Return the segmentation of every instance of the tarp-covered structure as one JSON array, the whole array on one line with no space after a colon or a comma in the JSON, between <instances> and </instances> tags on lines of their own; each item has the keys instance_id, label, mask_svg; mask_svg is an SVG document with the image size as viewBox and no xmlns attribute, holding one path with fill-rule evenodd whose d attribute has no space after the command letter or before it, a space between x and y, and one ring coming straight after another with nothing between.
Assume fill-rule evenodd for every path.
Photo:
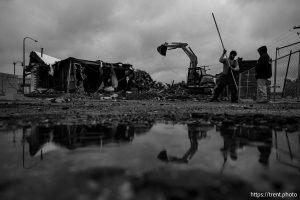
<instances>
[{"instance_id":1,"label":"tarp-covered structure","mask_svg":"<svg viewBox=\"0 0 300 200\"><path fill-rule=\"evenodd\" d=\"M66 59L62 60L57 60L54 62L48 63L43 60L39 58L39 54L36 52L32 52L30 56L30 62L29 66L36 66L31 68L35 73L36 84L36 88L51 88L58 91L73 92L80 91L84 91L90 93L96 92L102 89L109 88L113 91L120 90L128 90L131 88L129 86L134 75L132 65L128 64L118 63L107 63L100 60L94 61L87 60L70 57Z\"/></svg>"},{"instance_id":2,"label":"tarp-covered structure","mask_svg":"<svg viewBox=\"0 0 300 200\"><path fill-rule=\"evenodd\" d=\"M81 88L88 92L95 92L100 86L103 80L103 72L101 67L101 63L94 61L89 61L75 58L71 57L55 64L54 67L53 84L53 89L61 91L71 92L75 92Z\"/></svg>"}]
</instances>

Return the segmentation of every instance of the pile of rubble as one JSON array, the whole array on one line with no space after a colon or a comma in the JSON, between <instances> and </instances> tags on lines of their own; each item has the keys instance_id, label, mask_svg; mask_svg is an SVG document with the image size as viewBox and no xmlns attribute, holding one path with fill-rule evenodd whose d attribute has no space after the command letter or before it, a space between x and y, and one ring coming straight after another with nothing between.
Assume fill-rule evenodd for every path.
<instances>
[{"instance_id":1,"label":"pile of rubble","mask_svg":"<svg viewBox=\"0 0 300 200\"><path fill-rule=\"evenodd\" d=\"M28 94L25 95L28 97L40 97L44 98L51 97L58 97L64 94L64 92L55 90L53 89L36 89L36 90Z\"/></svg>"},{"instance_id":2,"label":"pile of rubble","mask_svg":"<svg viewBox=\"0 0 300 200\"><path fill-rule=\"evenodd\" d=\"M156 89L154 90L161 90L165 89L166 86L163 83L154 81L150 75L150 74L142 70L136 70L135 69L134 74L133 82L136 87L139 91L144 91Z\"/></svg>"},{"instance_id":3,"label":"pile of rubble","mask_svg":"<svg viewBox=\"0 0 300 200\"><path fill-rule=\"evenodd\" d=\"M77 92L70 93L66 93L58 91L52 89L42 90L37 90L30 95L33 97L46 98L46 99L56 103L67 102L77 100L115 100L119 99L134 100L190 100L200 100L207 99L207 95L197 95L191 94L185 82L174 83L174 80L171 84L154 81L150 75L150 74L145 71L141 70L135 70L134 75L132 79L132 85L129 91L108 91L100 90L94 93L87 93L82 90L78 90Z\"/></svg>"}]
</instances>

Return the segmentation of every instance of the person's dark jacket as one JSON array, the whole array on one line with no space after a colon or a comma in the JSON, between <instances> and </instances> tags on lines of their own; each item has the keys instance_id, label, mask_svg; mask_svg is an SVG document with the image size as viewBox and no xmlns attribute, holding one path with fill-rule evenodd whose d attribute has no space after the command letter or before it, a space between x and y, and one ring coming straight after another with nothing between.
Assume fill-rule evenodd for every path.
<instances>
[{"instance_id":1,"label":"person's dark jacket","mask_svg":"<svg viewBox=\"0 0 300 200\"><path fill-rule=\"evenodd\" d=\"M261 46L257 51L259 52L260 56L260 57L258 60L255 70L255 78L258 79L268 79L272 77L272 60L268 54L267 51L267 47L265 46Z\"/></svg>"}]
</instances>

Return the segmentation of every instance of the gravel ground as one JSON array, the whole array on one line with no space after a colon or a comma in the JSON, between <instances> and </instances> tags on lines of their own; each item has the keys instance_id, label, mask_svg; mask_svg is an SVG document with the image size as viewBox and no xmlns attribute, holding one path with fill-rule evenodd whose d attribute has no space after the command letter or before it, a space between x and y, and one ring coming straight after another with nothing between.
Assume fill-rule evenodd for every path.
<instances>
[{"instance_id":1,"label":"gravel ground","mask_svg":"<svg viewBox=\"0 0 300 200\"><path fill-rule=\"evenodd\" d=\"M288 103L286 102L280 103L258 104L249 102L236 104L224 102L213 103L201 101L162 101L140 100L107 100L103 101L95 100L76 100L66 103L53 103L47 100L34 100L27 101L4 101L0 102L0 121L10 121L13 123L56 123L63 124L67 123L78 124L84 124L110 122L116 121L120 122L151 122L164 120L178 122L184 122L197 118L212 119L222 121L226 118L238 123L244 118L251 119L250 121L243 120L243 123L255 123L253 120L265 119L261 123L267 124L280 121L280 125L284 125L285 123L298 124L300 117L300 103Z\"/></svg>"}]
</instances>

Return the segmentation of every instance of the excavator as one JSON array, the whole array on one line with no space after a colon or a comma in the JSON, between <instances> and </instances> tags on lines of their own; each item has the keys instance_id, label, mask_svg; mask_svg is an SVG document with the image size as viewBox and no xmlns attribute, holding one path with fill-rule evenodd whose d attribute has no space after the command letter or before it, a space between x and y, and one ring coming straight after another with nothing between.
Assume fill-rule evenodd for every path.
<instances>
[{"instance_id":1,"label":"excavator","mask_svg":"<svg viewBox=\"0 0 300 200\"><path fill-rule=\"evenodd\" d=\"M205 66L201 67L198 67L198 59L193 50L189 47L187 43L176 42L168 43L166 42L158 47L157 46L157 50L162 56L166 56L167 49L168 50L178 49L180 48L184 51L189 58L190 60L190 64L188 68L187 81L187 86L192 93L207 94L211 94L215 85L214 76L207 74L206 71Z\"/></svg>"}]
</instances>

